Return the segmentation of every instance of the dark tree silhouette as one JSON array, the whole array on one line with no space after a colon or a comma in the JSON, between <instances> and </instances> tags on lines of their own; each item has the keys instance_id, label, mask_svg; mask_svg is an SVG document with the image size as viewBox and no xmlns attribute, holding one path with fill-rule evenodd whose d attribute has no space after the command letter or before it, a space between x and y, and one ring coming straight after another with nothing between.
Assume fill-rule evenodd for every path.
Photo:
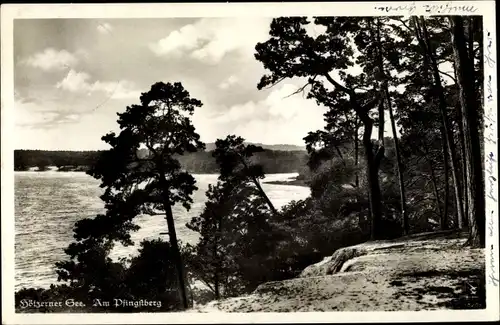
<instances>
[{"instance_id":1,"label":"dark tree silhouette","mask_svg":"<svg viewBox=\"0 0 500 325\"><path fill-rule=\"evenodd\" d=\"M216 148L213 153L214 156L220 168L220 173L222 177L230 179L230 178L234 179L238 182L249 180L252 182L273 213L277 215L277 211L262 187L259 180L264 178L264 171L262 165L251 163L250 158L256 153L265 151L262 147L251 145L245 145L243 138L234 135L230 135L223 139L218 139L216 142Z\"/></svg>"},{"instance_id":2,"label":"dark tree silhouette","mask_svg":"<svg viewBox=\"0 0 500 325\"><path fill-rule=\"evenodd\" d=\"M276 239L269 223L271 216L277 217L277 212L260 185L259 179L263 177L262 166L251 162L251 158L254 152L258 152L263 149L252 145L245 145L243 138L231 135L216 141L216 147L213 153L219 166L219 175L217 184L210 186L206 193L208 200L201 215L193 218L186 226L190 229L200 234L200 239L196 246L192 247L192 255L189 261L192 272L206 284L214 294L216 299L235 295L252 290L265 279L268 268L264 271L261 267L269 263L273 245Z\"/></svg>"},{"instance_id":3,"label":"dark tree silhouette","mask_svg":"<svg viewBox=\"0 0 500 325\"><path fill-rule=\"evenodd\" d=\"M191 194L196 190L195 180L188 172L182 171L179 161L174 156L203 149L204 145L200 140L189 118L193 113L195 108L203 106L200 101L191 97L180 83L164 83L160 82L153 85L150 90L141 96L141 104L128 106L124 113L119 113L120 134L109 133L102 139L112 147L109 151L104 152L89 174L102 182L101 187L106 188L102 198L106 204L107 213L92 219L85 219L76 224L76 240L105 237L110 240L120 240L130 245L129 231L136 229L132 221L138 214L164 215L167 222L171 248L175 263L181 300L184 308L188 307L183 266L172 211L172 206L179 203L188 210L192 202ZM147 150L139 152L142 147Z\"/></svg>"},{"instance_id":4,"label":"dark tree silhouette","mask_svg":"<svg viewBox=\"0 0 500 325\"><path fill-rule=\"evenodd\" d=\"M470 244L475 247L485 247L485 203L483 173L480 134L478 126L480 121L480 116L475 86L474 73L474 58L469 56L469 51L473 52L473 41L467 43L465 36L463 17L454 16L449 18L451 29L451 36L455 69L459 91L459 95L461 112L461 123L460 127L463 133L465 160L467 187L467 202L468 210L466 211L468 218L470 236L469 237Z\"/></svg>"},{"instance_id":5,"label":"dark tree silhouette","mask_svg":"<svg viewBox=\"0 0 500 325\"><path fill-rule=\"evenodd\" d=\"M374 83L374 79L368 80L364 78L350 75L345 70L355 64L354 51L350 36L355 32L364 37L360 31L368 30L360 25L362 19L342 17L316 17L313 23L323 26L327 31L316 37L309 36L305 28L310 22L305 17L294 17L292 18L279 18L272 20L269 40L256 45L256 59L261 61L270 74L262 77L258 85L258 89L274 85L288 78L307 78L307 85L313 87L307 96L313 98L320 104L338 112L347 110L355 112L363 126L364 133L362 143L365 150L366 170L368 182L370 208L372 223L372 238L379 238L381 233L382 205L379 177L380 162L384 156L384 138L379 136L379 144L374 147L371 136L375 121L369 111L378 105L381 109L381 93ZM336 80L332 75L336 71L339 75L342 81ZM339 101L349 102L347 106L340 106ZM361 92L356 89L372 88ZM369 73L373 77L373 68ZM333 87L332 91L327 87ZM368 65L364 68L370 69Z\"/></svg>"}]
</instances>

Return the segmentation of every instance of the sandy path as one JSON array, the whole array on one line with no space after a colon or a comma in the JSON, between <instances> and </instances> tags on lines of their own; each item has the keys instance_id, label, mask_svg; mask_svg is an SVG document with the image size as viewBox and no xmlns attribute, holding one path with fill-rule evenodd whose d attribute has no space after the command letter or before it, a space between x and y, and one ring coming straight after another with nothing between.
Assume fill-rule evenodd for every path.
<instances>
[{"instance_id":1,"label":"sandy path","mask_svg":"<svg viewBox=\"0 0 500 325\"><path fill-rule=\"evenodd\" d=\"M484 308L484 294L481 283L484 283L484 251L480 249L470 249L463 246L465 239L443 236L436 238L434 234L427 237L425 235L408 240L401 241L371 242L339 250L321 262L306 268L299 278L262 284L250 295L213 302L194 309L200 312L285 312L310 311L407 311L457 308L461 309Z\"/></svg>"}]
</instances>

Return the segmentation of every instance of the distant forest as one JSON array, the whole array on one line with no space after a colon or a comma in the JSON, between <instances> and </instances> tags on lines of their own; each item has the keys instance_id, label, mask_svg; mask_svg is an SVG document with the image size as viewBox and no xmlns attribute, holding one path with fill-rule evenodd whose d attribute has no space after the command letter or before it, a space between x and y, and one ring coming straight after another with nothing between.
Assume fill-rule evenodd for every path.
<instances>
[{"instance_id":1,"label":"distant forest","mask_svg":"<svg viewBox=\"0 0 500 325\"><path fill-rule=\"evenodd\" d=\"M14 171L25 171L34 168L39 171L49 170L49 166L53 166L57 167L59 171L84 171L88 170L90 166L94 165L102 151L56 151L34 150L15 150L14 155ZM281 150L266 150L255 154L253 158L254 162L262 165L265 173L288 173L301 172L306 168L307 154L305 151L295 150L291 151ZM202 151L177 157L184 169L192 173L218 173L218 167L215 160L212 156L212 151Z\"/></svg>"}]
</instances>

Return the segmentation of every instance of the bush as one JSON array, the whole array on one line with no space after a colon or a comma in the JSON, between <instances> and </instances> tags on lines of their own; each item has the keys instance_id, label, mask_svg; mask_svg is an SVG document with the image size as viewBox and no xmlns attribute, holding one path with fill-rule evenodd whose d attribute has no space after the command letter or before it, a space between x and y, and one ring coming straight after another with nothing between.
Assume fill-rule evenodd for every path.
<instances>
[{"instance_id":1,"label":"bush","mask_svg":"<svg viewBox=\"0 0 500 325\"><path fill-rule=\"evenodd\" d=\"M173 262L173 252L169 244L160 240L142 241L139 255L128 261L113 262L108 256L110 246L96 244L80 255L77 261L71 260L57 263L59 280L69 282L65 284L53 285L48 289L22 289L15 293L16 311L21 312L97 312L101 311L112 312L163 312L181 310L182 306L179 296L175 266ZM76 307L66 303L70 299L83 303L86 307ZM56 306L48 306L49 302L61 302ZM128 268L125 262L130 262Z\"/></svg>"},{"instance_id":2,"label":"bush","mask_svg":"<svg viewBox=\"0 0 500 325\"><path fill-rule=\"evenodd\" d=\"M366 241L369 237L369 233L358 225L358 216L335 214L326 216L318 206L316 199L309 198L305 200L294 201L282 208L279 218L273 222L274 232L282 236L275 246L272 257L274 261L270 277L274 280L281 280L297 276L304 268L321 260L326 256L330 255L336 250L342 247L353 245Z\"/></svg>"}]
</instances>

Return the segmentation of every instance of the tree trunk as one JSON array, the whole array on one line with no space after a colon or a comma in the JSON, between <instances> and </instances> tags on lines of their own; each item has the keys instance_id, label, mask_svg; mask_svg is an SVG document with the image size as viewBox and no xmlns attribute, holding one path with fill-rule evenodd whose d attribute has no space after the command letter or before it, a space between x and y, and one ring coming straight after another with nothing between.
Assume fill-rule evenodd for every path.
<instances>
[{"instance_id":1,"label":"tree trunk","mask_svg":"<svg viewBox=\"0 0 500 325\"><path fill-rule=\"evenodd\" d=\"M388 104L392 130L393 134L398 170L398 176L400 191L401 208L402 212L404 234L407 235L409 234L409 225L407 213L406 208L406 199L404 183L404 174L403 176L404 167L402 161L397 134L396 126L391 103L389 95L388 90L386 90L387 94L387 104Z\"/></svg>"},{"instance_id":2,"label":"tree trunk","mask_svg":"<svg viewBox=\"0 0 500 325\"><path fill-rule=\"evenodd\" d=\"M371 139L371 134L373 127L373 122L369 123L365 123L365 131L363 137L363 143L365 150L365 155L367 166L367 176L369 191L369 198L371 217L371 240L381 239L381 229L380 224L382 219L381 196L378 173L380 162L384 154L384 147L380 146L376 154L373 151L373 145Z\"/></svg>"},{"instance_id":3,"label":"tree trunk","mask_svg":"<svg viewBox=\"0 0 500 325\"><path fill-rule=\"evenodd\" d=\"M219 279L220 275L220 261L218 260L217 247L217 234L215 240L213 247L212 257L215 263L214 278L214 291L215 299L218 300L220 299L220 283Z\"/></svg>"},{"instance_id":4,"label":"tree trunk","mask_svg":"<svg viewBox=\"0 0 500 325\"><path fill-rule=\"evenodd\" d=\"M217 215L218 220L217 227L217 232L214 239L215 239L214 246L213 255L216 266L214 274L214 289L215 299L218 300L220 299L220 281L222 265L222 261L219 257L218 251L219 239L221 235L222 225L222 218L220 214Z\"/></svg>"},{"instance_id":5,"label":"tree trunk","mask_svg":"<svg viewBox=\"0 0 500 325\"><path fill-rule=\"evenodd\" d=\"M354 142L355 148L355 166L356 170L355 175L355 182L356 188L359 188L359 175L358 171L359 157L359 141L358 134L359 130L358 119L356 116L355 137L355 144Z\"/></svg>"},{"instance_id":6,"label":"tree trunk","mask_svg":"<svg viewBox=\"0 0 500 325\"><path fill-rule=\"evenodd\" d=\"M356 189L359 189L359 174L358 170L359 162L359 125L358 117L356 116L355 120L354 141L354 158L355 170L355 185ZM362 226L364 222L364 215L360 212L358 215L358 224L360 228L364 228ZM358 196L357 195L355 199L356 205L358 202Z\"/></svg>"},{"instance_id":7,"label":"tree trunk","mask_svg":"<svg viewBox=\"0 0 500 325\"><path fill-rule=\"evenodd\" d=\"M474 247L485 247L485 206L484 189L481 152L481 144L479 136L479 120L477 103L475 99L474 84L474 79L470 77L473 75L474 65L468 58L467 50L464 32L463 18L459 16L448 17L450 22L452 43L459 94L462 111L462 125L464 133L465 155L467 175L468 207L467 213L469 222L469 244Z\"/></svg>"},{"instance_id":8,"label":"tree trunk","mask_svg":"<svg viewBox=\"0 0 500 325\"><path fill-rule=\"evenodd\" d=\"M261 186L259 181L255 177L251 176L252 181L257 188L261 196L266 202L275 217L278 213L278 212L265 192ZM249 169L247 164L245 161L244 157L240 157L241 161L244 166L244 167L247 171Z\"/></svg>"},{"instance_id":9,"label":"tree trunk","mask_svg":"<svg viewBox=\"0 0 500 325\"><path fill-rule=\"evenodd\" d=\"M449 169L448 160L449 162L448 155L449 155L448 148L444 139L443 139L442 143L443 161L444 186L444 198L443 215L441 221L441 229L445 231L448 227L448 222L449 200ZM440 132L444 133L445 131L441 127L442 131Z\"/></svg>"},{"instance_id":10,"label":"tree trunk","mask_svg":"<svg viewBox=\"0 0 500 325\"><path fill-rule=\"evenodd\" d=\"M430 42L424 17L420 17L421 27L423 34L416 37L424 37L421 39L423 48L430 61L434 82L435 89L437 93L444 132L444 137L446 141L449 151L450 162L454 186L457 209L458 228L463 229L464 212L462 199L459 185L460 183L457 171L458 169L458 165L456 159L456 151L451 129L446 110L447 106L444 94L444 90L442 86L437 62L435 56L434 49L430 47Z\"/></svg>"},{"instance_id":11,"label":"tree trunk","mask_svg":"<svg viewBox=\"0 0 500 325\"><path fill-rule=\"evenodd\" d=\"M442 141L444 169L445 190L444 207L444 214L441 206L441 202L439 196L439 191L437 183L438 183L434 167L434 165L431 160L430 155L428 148L424 148L425 158L429 166L431 175L431 181L433 186L433 190L435 198L437 211L440 218L440 226L441 230L447 230L447 224L448 208L447 204L449 193L448 182L447 151L446 142Z\"/></svg>"},{"instance_id":12,"label":"tree trunk","mask_svg":"<svg viewBox=\"0 0 500 325\"><path fill-rule=\"evenodd\" d=\"M182 258L180 253L180 249L178 243L173 215L168 194L168 187L165 180L165 176L164 172L160 169L160 177L161 185L164 190L162 194L163 198L163 204L165 212L168 229L169 239L170 244L173 250L175 260L175 264L178 277L179 293L181 302L185 310L189 307L188 303L184 273Z\"/></svg>"},{"instance_id":13,"label":"tree trunk","mask_svg":"<svg viewBox=\"0 0 500 325\"><path fill-rule=\"evenodd\" d=\"M467 29L468 33L467 46L468 51L467 53L469 61L474 65L474 36L473 38L474 32L474 17L470 16L469 18L468 16L468 25ZM474 80L475 78L475 72L471 75L474 76Z\"/></svg>"},{"instance_id":14,"label":"tree trunk","mask_svg":"<svg viewBox=\"0 0 500 325\"><path fill-rule=\"evenodd\" d=\"M484 84L483 80L484 70L483 72L484 66L483 41L483 30L482 17L476 17L475 20L475 28L477 32L481 36L477 38L478 44L477 50L478 52L477 56L478 58L478 62L475 66L479 71L475 74L476 78L475 82L476 86L476 90L478 94L479 99L478 100L478 104L484 111ZM475 59L473 62L475 63Z\"/></svg>"},{"instance_id":15,"label":"tree trunk","mask_svg":"<svg viewBox=\"0 0 500 325\"><path fill-rule=\"evenodd\" d=\"M215 299L218 300L220 299L220 284L218 270L216 270L214 276L214 289Z\"/></svg>"},{"instance_id":16,"label":"tree trunk","mask_svg":"<svg viewBox=\"0 0 500 325\"><path fill-rule=\"evenodd\" d=\"M332 85L340 89L349 95L351 105L364 126L364 132L362 142L365 150L366 170L369 190L368 194L372 227L371 236L372 239L379 239L381 236L380 224L382 219L382 197L380 189L378 174L380 163L384 155L384 149L383 142L379 142L379 147L376 154L373 151L373 145L371 140L371 136L373 128L373 121L369 116L368 112L381 100L378 94L370 101L362 106L359 105L354 90L345 87L336 82L327 72L323 75Z\"/></svg>"},{"instance_id":17,"label":"tree trunk","mask_svg":"<svg viewBox=\"0 0 500 325\"><path fill-rule=\"evenodd\" d=\"M170 204L165 205L166 214L166 218L169 232L170 244L173 248L176 261L176 270L178 275L178 279L180 292L180 296L183 307L186 309L189 307L187 298L185 282L184 275L184 270L181 257L180 250L178 244L173 216L172 211Z\"/></svg>"},{"instance_id":18,"label":"tree trunk","mask_svg":"<svg viewBox=\"0 0 500 325\"><path fill-rule=\"evenodd\" d=\"M439 197L439 190L438 190L436 178L433 165L427 156L427 160L430 168L431 174L431 180L435 197L436 202L436 206L440 219L441 230L446 230L446 215L443 214L441 208L441 203Z\"/></svg>"},{"instance_id":19,"label":"tree trunk","mask_svg":"<svg viewBox=\"0 0 500 325\"><path fill-rule=\"evenodd\" d=\"M254 183L261 195L267 203L273 214L277 216L278 212L263 189L260 184L258 180L256 178L252 177Z\"/></svg>"},{"instance_id":20,"label":"tree trunk","mask_svg":"<svg viewBox=\"0 0 500 325\"><path fill-rule=\"evenodd\" d=\"M383 101L380 101L380 103L378 106L378 116L379 120L378 131L378 138L379 142L383 145L385 145L384 133L385 127L385 112L384 105Z\"/></svg>"},{"instance_id":21,"label":"tree trunk","mask_svg":"<svg viewBox=\"0 0 500 325\"><path fill-rule=\"evenodd\" d=\"M463 127L461 121L463 119L460 104L457 108L457 113L459 121L459 128L458 126L459 135L461 159L462 181L462 185L461 189L462 191L464 208L464 212L467 213L468 209L468 202L467 179L467 166L466 159L465 140ZM468 217L463 219L464 226L468 226Z\"/></svg>"},{"instance_id":22,"label":"tree trunk","mask_svg":"<svg viewBox=\"0 0 500 325\"><path fill-rule=\"evenodd\" d=\"M409 235L409 225L407 213L403 171L404 169L401 156L397 134L396 126L388 84L388 77L385 72L383 61L383 57L380 34L380 19L378 19L377 28L377 40L376 38L377 46L377 64L380 72L384 79L381 83L385 101L389 112L392 133L394 141L396 158L397 162L398 176L400 195L401 213L403 221L403 227L404 235ZM379 135L383 140L384 130L384 123L378 127L383 131ZM380 116L380 114L384 115L383 108L379 113L379 120L381 117L384 122L384 118Z\"/></svg>"}]
</instances>

